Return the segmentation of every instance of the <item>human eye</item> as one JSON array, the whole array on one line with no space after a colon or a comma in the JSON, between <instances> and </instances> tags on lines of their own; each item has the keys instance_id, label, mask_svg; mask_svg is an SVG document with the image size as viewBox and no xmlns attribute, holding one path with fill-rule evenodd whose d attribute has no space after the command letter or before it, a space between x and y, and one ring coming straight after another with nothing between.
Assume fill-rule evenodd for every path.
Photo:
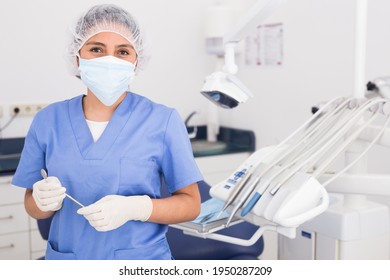
<instances>
[{"instance_id":1,"label":"human eye","mask_svg":"<svg viewBox=\"0 0 390 280\"><path fill-rule=\"evenodd\" d=\"M91 47L89 51L93 53L102 53L103 51L101 48L97 47Z\"/></svg>"},{"instance_id":2,"label":"human eye","mask_svg":"<svg viewBox=\"0 0 390 280\"><path fill-rule=\"evenodd\" d=\"M129 56L130 55L129 51L128 51L124 49L122 50L120 50L118 51L119 55L124 56Z\"/></svg>"},{"instance_id":3,"label":"human eye","mask_svg":"<svg viewBox=\"0 0 390 280\"><path fill-rule=\"evenodd\" d=\"M131 45L125 44L123 45L118 46L117 51L117 55L123 58L129 59L133 59L136 58L137 55L135 50Z\"/></svg>"}]
</instances>

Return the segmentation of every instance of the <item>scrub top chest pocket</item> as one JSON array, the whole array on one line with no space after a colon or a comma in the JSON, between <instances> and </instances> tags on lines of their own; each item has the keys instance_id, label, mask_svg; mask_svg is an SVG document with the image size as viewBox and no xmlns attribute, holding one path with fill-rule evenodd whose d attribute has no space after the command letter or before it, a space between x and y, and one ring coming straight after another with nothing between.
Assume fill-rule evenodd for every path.
<instances>
[{"instance_id":1,"label":"scrub top chest pocket","mask_svg":"<svg viewBox=\"0 0 390 280\"><path fill-rule=\"evenodd\" d=\"M156 197L156 194L159 193L160 187L160 175L157 163L153 160L135 160L132 158L122 158L120 162L120 178L118 194L126 196L133 195L141 195L145 194L151 197Z\"/></svg>"}]
</instances>

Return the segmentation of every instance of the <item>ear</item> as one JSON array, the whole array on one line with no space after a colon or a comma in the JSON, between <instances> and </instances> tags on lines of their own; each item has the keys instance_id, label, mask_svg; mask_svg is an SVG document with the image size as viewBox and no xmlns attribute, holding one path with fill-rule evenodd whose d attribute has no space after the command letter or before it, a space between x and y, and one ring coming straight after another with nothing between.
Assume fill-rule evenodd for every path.
<instances>
[{"instance_id":1,"label":"ear","mask_svg":"<svg viewBox=\"0 0 390 280\"><path fill-rule=\"evenodd\" d=\"M79 68L80 64L79 59L79 55L76 55L76 60L77 68ZM74 75L79 79L81 79L81 76L78 74Z\"/></svg>"},{"instance_id":2,"label":"ear","mask_svg":"<svg viewBox=\"0 0 390 280\"><path fill-rule=\"evenodd\" d=\"M135 68L134 66L134 72L137 73L138 71L138 58L134 63Z\"/></svg>"}]
</instances>

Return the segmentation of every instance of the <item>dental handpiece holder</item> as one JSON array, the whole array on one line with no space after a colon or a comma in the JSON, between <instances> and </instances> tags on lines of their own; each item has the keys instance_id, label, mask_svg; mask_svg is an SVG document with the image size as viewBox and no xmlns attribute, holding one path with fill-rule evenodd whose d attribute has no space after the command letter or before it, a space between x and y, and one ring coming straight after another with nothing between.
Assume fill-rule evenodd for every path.
<instances>
[{"instance_id":1,"label":"dental handpiece holder","mask_svg":"<svg viewBox=\"0 0 390 280\"><path fill-rule=\"evenodd\" d=\"M327 210L329 205L329 197L326 187L356 164L371 148L374 144L383 141L383 136L390 124L390 118L388 100L380 97L359 99L355 98L337 97L319 108L315 114L279 144L257 150L246 160L225 180L211 187L210 192L211 198L221 202L223 207L200 220L201 230L195 227L189 228L185 226L177 225L183 229L184 233L200 237L222 241L244 246L251 246L262 236L265 231L273 231L292 239L296 238L296 231L301 225L318 216ZM232 226L244 220L260 227L249 239L241 239L217 233L221 229ZM356 141L365 137L370 131L370 143L349 162L337 172L332 164L346 153ZM385 117L381 127L371 125L380 116ZM220 218L218 223L207 223ZM328 178L323 182L325 174Z\"/></svg>"},{"instance_id":2,"label":"dental handpiece holder","mask_svg":"<svg viewBox=\"0 0 390 280\"><path fill-rule=\"evenodd\" d=\"M265 231L275 231L290 238L296 238L296 228L303 223L320 214L327 209L329 201L328 194L318 181L305 173L296 173L283 187L272 193L276 186L271 184L254 206L245 216L241 217L242 206L236 214L232 221L228 220L223 224L218 227L210 229L206 232L200 232L196 230L186 228L182 228L185 234L221 241L243 246L251 246L263 235ZM252 180L247 180L246 186L249 186L254 180L256 174L252 173L255 166L264 167L268 164L262 161L265 155L269 152L270 148L266 148L258 150L254 153L236 170L232 173L230 177L211 188L209 193L212 197L226 202L234 190L246 176L251 176ZM248 239L242 239L217 233L221 229L238 224L241 221L246 221L252 224L259 226L258 230ZM245 191L242 191L231 205L226 208L226 213L232 213L242 198L239 197L245 195ZM267 181L269 176L271 176L278 171L278 167L274 167L260 180L263 182ZM251 195L245 200L248 201L255 195L254 189ZM240 178L237 178L237 174L240 174Z\"/></svg>"}]
</instances>

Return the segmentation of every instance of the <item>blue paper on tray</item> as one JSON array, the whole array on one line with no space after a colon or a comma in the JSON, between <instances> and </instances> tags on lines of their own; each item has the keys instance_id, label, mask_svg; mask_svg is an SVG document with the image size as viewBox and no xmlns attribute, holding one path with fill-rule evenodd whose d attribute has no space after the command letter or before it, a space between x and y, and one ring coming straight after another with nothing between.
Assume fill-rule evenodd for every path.
<instances>
[{"instance_id":1,"label":"blue paper on tray","mask_svg":"<svg viewBox=\"0 0 390 280\"><path fill-rule=\"evenodd\" d=\"M211 198L201 204L201 210L199 215L196 219L191 222L193 223L197 223L202 224L209 223L229 217L229 213L225 211L221 213L220 213L224 205L224 201L215 198Z\"/></svg>"}]
</instances>

